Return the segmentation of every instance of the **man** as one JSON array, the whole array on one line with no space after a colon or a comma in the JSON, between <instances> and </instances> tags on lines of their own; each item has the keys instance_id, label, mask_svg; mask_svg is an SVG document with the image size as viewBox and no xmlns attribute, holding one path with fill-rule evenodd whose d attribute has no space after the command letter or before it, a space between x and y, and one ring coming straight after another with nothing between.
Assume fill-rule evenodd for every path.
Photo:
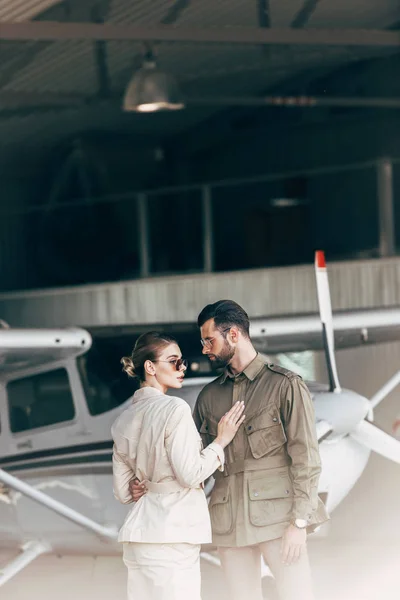
<instances>
[{"instance_id":1,"label":"man","mask_svg":"<svg viewBox=\"0 0 400 600\"><path fill-rule=\"evenodd\" d=\"M194 420L206 446L216 437L218 421L237 400L244 400L246 419L233 441L225 450L225 469L214 475L216 480L209 504L214 543L218 548L229 594L230 600L262 600L260 562L261 554L274 575L281 600L313 600L312 584L306 546L306 535L329 518L317 493L320 465L313 406L309 391L299 376L283 368L265 362L252 345L249 334L249 319L242 307L230 300L222 300L204 307L198 318L203 351L216 368L224 368L223 373L200 392L194 411Z\"/></svg>"}]
</instances>

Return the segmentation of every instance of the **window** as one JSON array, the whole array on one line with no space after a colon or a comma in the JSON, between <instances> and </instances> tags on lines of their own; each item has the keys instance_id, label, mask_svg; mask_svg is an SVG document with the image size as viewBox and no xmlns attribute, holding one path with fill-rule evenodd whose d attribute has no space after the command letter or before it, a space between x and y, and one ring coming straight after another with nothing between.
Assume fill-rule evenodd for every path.
<instances>
[{"instance_id":1,"label":"window","mask_svg":"<svg viewBox=\"0 0 400 600\"><path fill-rule=\"evenodd\" d=\"M122 370L120 358L130 353L133 342L132 338L127 339L121 338L94 338L92 347L89 352L78 359L78 366L81 376L89 411L92 416L96 416L113 409L120 405L133 395L138 386L138 381L130 379Z\"/></svg>"},{"instance_id":2,"label":"window","mask_svg":"<svg viewBox=\"0 0 400 600\"><path fill-rule=\"evenodd\" d=\"M7 383L7 389L11 431L15 433L56 424L74 419L75 414L74 405L68 375L65 369L58 369Z\"/></svg>"}]
</instances>

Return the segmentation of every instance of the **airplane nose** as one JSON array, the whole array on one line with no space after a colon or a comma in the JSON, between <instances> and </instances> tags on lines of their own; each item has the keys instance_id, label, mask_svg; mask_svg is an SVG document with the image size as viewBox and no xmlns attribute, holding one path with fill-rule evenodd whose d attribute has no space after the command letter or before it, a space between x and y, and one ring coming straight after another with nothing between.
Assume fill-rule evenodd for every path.
<instances>
[{"instance_id":1,"label":"airplane nose","mask_svg":"<svg viewBox=\"0 0 400 600\"><path fill-rule=\"evenodd\" d=\"M366 418L370 411L370 403L366 398L350 390L342 389L340 393L330 392L319 393L315 395L314 400L315 411L317 419L326 421L332 425L335 434L347 434L353 431L357 424Z\"/></svg>"}]
</instances>

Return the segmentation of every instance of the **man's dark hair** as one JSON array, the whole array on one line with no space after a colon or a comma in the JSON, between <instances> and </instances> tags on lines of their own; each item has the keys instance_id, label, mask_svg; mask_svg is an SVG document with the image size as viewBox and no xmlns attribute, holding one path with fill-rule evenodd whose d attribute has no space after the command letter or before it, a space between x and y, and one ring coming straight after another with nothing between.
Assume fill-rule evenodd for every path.
<instances>
[{"instance_id":1,"label":"man's dark hair","mask_svg":"<svg viewBox=\"0 0 400 600\"><path fill-rule=\"evenodd\" d=\"M218 330L222 332L223 329L234 326L238 327L245 336L249 338L249 329L250 325L248 316L244 309L237 303L231 300L220 300L212 304L207 305L200 313L197 320L198 327L200 327L207 321L214 318L215 325Z\"/></svg>"}]
</instances>

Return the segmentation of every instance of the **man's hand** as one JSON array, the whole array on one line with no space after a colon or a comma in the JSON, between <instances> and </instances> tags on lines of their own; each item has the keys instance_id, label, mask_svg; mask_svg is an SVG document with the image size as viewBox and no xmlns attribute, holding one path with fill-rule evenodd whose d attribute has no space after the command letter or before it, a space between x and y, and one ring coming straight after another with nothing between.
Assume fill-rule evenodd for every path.
<instances>
[{"instance_id":1,"label":"man's hand","mask_svg":"<svg viewBox=\"0 0 400 600\"><path fill-rule=\"evenodd\" d=\"M307 533L306 528L300 529L291 524L285 531L282 539L281 554L283 564L290 565L296 563L299 559L306 546Z\"/></svg>"},{"instance_id":2,"label":"man's hand","mask_svg":"<svg viewBox=\"0 0 400 600\"><path fill-rule=\"evenodd\" d=\"M134 502L137 502L146 492L147 491L144 484L140 483L139 479L135 478L135 479L131 480L129 484L129 488Z\"/></svg>"}]
</instances>

